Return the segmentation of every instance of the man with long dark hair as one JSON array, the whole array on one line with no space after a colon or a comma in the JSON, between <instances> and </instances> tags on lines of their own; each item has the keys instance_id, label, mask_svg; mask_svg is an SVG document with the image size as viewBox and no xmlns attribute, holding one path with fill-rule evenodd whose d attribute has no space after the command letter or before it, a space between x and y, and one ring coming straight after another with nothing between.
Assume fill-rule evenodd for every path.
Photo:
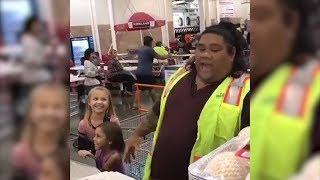
<instances>
[{"instance_id":1,"label":"man with long dark hair","mask_svg":"<svg viewBox=\"0 0 320 180\"><path fill-rule=\"evenodd\" d=\"M155 131L153 151L150 154L146 162L144 179L149 179L166 180L177 179L181 180L188 179L188 165L207 154L237 135L240 130L248 125L248 120L241 119L244 108L248 108L248 102L244 105L244 99L250 88L249 75L244 73L239 74L239 61L243 60L243 50L241 44L241 40L233 24L220 24L208 28L202 33L196 48L195 55L195 62L188 71L184 68L179 69L170 79L167 84L162 95L161 102L150 111L147 121L142 122L128 141L125 153L125 160L130 163L130 155L133 154L139 138L144 136L149 133Z\"/></svg>"}]
</instances>

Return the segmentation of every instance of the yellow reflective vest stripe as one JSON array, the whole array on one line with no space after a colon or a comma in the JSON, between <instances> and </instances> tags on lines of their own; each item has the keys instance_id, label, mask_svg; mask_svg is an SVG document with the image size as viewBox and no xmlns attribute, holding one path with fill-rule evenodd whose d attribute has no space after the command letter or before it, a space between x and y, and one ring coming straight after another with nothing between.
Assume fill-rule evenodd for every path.
<instances>
[{"instance_id":1,"label":"yellow reflective vest stripe","mask_svg":"<svg viewBox=\"0 0 320 180\"><path fill-rule=\"evenodd\" d=\"M305 159L309 150L309 135L311 122L314 118L314 110L316 105L320 99L320 78L319 63L316 61L311 61L300 67L295 67L289 64L281 65L257 90L251 100L251 107L250 111L251 121L251 151L250 169L251 173L251 179L256 180L282 180L287 179L299 170L301 164Z\"/></svg>"}]
</instances>

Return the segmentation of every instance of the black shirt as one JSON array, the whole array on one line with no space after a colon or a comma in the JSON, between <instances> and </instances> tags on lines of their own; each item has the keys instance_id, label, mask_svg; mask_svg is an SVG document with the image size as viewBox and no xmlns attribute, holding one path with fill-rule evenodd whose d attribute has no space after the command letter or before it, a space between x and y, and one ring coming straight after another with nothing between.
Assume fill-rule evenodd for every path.
<instances>
[{"instance_id":1,"label":"black shirt","mask_svg":"<svg viewBox=\"0 0 320 180\"><path fill-rule=\"evenodd\" d=\"M320 153L320 102L319 102L315 112L315 118L313 122L313 127L311 135L311 155L316 153Z\"/></svg>"}]
</instances>

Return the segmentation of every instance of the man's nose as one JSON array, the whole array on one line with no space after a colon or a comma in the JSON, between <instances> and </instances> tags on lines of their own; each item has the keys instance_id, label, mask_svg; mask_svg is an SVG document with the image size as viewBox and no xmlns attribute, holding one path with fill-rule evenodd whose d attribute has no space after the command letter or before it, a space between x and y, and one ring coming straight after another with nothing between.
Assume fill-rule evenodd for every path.
<instances>
[{"instance_id":1,"label":"man's nose","mask_svg":"<svg viewBox=\"0 0 320 180\"><path fill-rule=\"evenodd\" d=\"M210 56L209 50L206 50L202 52L199 54L199 57L204 58L209 58Z\"/></svg>"}]
</instances>

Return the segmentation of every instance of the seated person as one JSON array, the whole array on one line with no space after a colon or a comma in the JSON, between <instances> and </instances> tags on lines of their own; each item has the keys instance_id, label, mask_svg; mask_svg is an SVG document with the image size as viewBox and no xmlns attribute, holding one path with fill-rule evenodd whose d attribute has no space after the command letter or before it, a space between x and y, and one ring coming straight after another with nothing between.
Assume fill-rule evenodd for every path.
<instances>
[{"instance_id":1,"label":"seated person","mask_svg":"<svg viewBox=\"0 0 320 180\"><path fill-rule=\"evenodd\" d=\"M93 54L94 50L95 49L89 48L85 50L84 55L80 60L81 61L81 65L84 65L84 61L86 60L90 60L89 59L92 52Z\"/></svg>"},{"instance_id":2,"label":"seated person","mask_svg":"<svg viewBox=\"0 0 320 180\"><path fill-rule=\"evenodd\" d=\"M107 78L112 82L121 82L124 84L125 88L124 93L129 94L127 95L132 95L133 88L132 87L136 80L135 79L132 74L128 71L125 71L122 66L117 57L117 51L113 49L111 49L109 55L110 59L108 62L108 71Z\"/></svg>"},{"instance_id":3,"label":"seated person","mask_svg":"<svg viewBox=\"0 0 320 180\"><path fill-rule=\"evenodd\" d=\"M102 84L102 80L101 73L104 73L104 69L99 67L100 62L99 57L96 52L92 52L89 57L89 59L84 61L84 71L85 77L84 84L85 88L85 92L87 95L89 91L93 88Z\"/></svg>"}]
</instances>

